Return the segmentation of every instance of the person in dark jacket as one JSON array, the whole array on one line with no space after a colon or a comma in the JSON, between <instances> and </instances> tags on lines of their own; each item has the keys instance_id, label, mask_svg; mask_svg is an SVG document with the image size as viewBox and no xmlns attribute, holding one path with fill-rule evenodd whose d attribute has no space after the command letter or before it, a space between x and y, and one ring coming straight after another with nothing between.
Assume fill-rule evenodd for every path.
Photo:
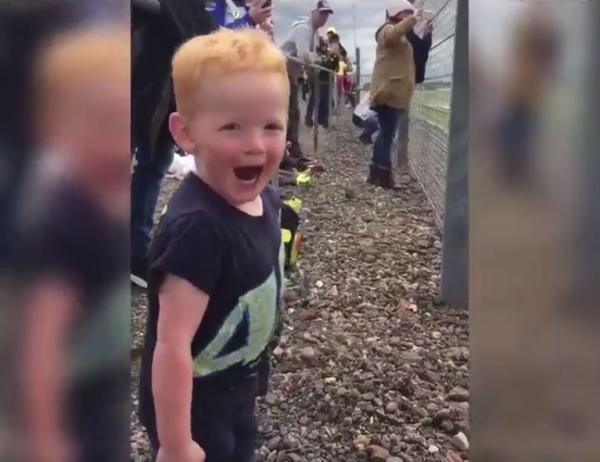
<instances>
[{"instance_id":1,"label":"person in dark jacket","mask_svg":"<svg viewBox=\"0 0 600 462\"><path fill-rule=\"evenodd\" d=\"M168 116L174 109L174 101L170 79L171 60L175 50L181 43L195 35L207 34L217 28L203 0L134 0L132 4L132 38L133 44L132 95L132 149L135 153L135 164L131 187L131 281L142 287L146 287L146 261L154 212L159 194L161 182L173 158L173 143L168 127Z\"/></svg>"},{"instance_id":2,"label":"person in dark jacket","mask_svg":"<svg viewBox=\"0 0 600 462\"><path fill-rule=\"evenodd\" d=\"M412 29L406 34L406 38L413 48L413 57L415 68L415 84L421 84L425 81L426 66L432 44L432 38L433 26L430 22L426 27L423 38L419 37ZM397 157L398 167L403 168L408 168L409 119L409 110L406 110L400 115L398 123L398 150Z\"/></svg>"},{"instance_id":3,"label":"person in dark jacket","mask_svg":"<svg viewBox=\"0 0 600 462\"><path fill-rule=\"evenodd\" d=\"M412 30L408 32L406 36L413 48L413 55L415 66L415 83L418 84L423 83L425 76L426 64L428 60L430 51L432 44L432 36L433 28L432 24L429 24L422 39Z\"/></svg>"}]
</instances>

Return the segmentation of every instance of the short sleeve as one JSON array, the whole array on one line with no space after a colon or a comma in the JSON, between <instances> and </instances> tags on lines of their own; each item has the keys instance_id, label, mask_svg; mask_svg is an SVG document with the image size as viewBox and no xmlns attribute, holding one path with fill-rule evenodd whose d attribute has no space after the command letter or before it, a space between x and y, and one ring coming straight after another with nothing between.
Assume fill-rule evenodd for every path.
<instances>
[{"instance_id":1,"label":"short sleeve","mask_svg":"<svg viewBox=\"0 0 600 462\"><path fill-rule=\"evenodd\" d=\"M220 274L223 244L213 222L204 214L193 214L177 219L160 232L151 261L151 271L179 276L210 296L215 289Z\"/></svg>"}]
</instances>

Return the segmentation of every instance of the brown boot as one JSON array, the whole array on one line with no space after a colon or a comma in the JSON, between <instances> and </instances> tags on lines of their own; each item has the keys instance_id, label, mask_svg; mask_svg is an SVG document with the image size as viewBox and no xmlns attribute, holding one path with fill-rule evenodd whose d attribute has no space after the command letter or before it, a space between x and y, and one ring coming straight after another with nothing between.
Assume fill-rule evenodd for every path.
<instances>
[{"instance_id":1,"label":"brown boot","mask_svg":"<svg viewBox=\"0 0 600 462\"><path fill-rule=\"evenodd\" d=\"M367 179L367 183L375 186L379 186L379 176L380 168L374 164L370 164L369 167L369 174Z\"/></svg>"},{"instance_id":2,"label":"brown boot","mask_svg":"<svg viewBox=\"0 0 600 462\"><path fill-rule=\"evenodd\" d=\"M393 176L393 172L391 168L378 167L379 172L378 177L379 182L378 183L382 188L387 189L396 189L396 188Z\"/></svg>"}]
</instances>

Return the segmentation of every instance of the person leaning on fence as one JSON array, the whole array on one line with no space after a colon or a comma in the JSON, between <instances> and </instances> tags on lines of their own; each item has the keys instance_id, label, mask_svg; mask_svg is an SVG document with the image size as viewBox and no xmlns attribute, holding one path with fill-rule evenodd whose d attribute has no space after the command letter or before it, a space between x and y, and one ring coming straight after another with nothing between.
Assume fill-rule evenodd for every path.
<instances>
[{"instance_id":1,"label":"person leaning on fence","mask_svg":"<svg viewBox=\"0 0 600 462\"><path fill-rule=\"evenodd\" d=\"M406 35L415 25L420 15L415 15L415 8L406 0L389 0L386 12L386 21L376 32L377 47L371 87L371 106L377 113L380 126L380 131L374 144L372 161L367 179L368 183L388 189L394 188L394 184L391 160L391 150L399 116L403 111L407 111L410 105L415 86L415 69L412 47L408 41Z\"/></svg>"},{"instance_id":2,"label":"person leaning on fence","mask_svg":"<svg viewBox=\"0 0 600 462\"><path fill-rule=\"evenodd\" d=\"M140 420L147 429L153 448L158 451L157 462L213 462L250 462L253 458L256 436L255 401L259 388L258 371L278 322L283 282L283 250L279 220L280 199L268 183L277 171L284 152L289 93L286 59L265 33L254 29L233 30L222 29L210 35L195 37L182 45L174 56L172 68L177 112L170 115L170 130L179 146L195 158L198 172L189 175L171 198L152 245L149 285L149 314L140 377ZM253 91L238 91L246 87Z\"/></svg>"},{"instance_id":3,"label":"person leaning on fence","mask_svg":"<svg viewBox=\"0 0 600 462\"><path fill-rule=\"evenodd\" d=\"M317 61L316 49L319 41L317 30L325 25L333 11L326 0L317 0L309 18L308 16L300 18L292 25L292 29L280 48L284 54L302 60L310 74L309 66ZM290 154L295 157L304 158L299 141L299 132L300 116L298 79L302 72L302 64L288 60L288 69L290 89L289 114L287 132L287 141L291 143Z\"/></svg>"},{"instance_id":4,"label":"person leaning on fence","mask_svg":"<svg viewBox=\"0 0 600 462\"><path fill-rule=\"evenodd\" d=\"M310 81L310 94L305 116L305 125L308 127L313 127L315 122L315 115L317 115L317 123L325 129L329 128L329 116L333 102L332 97L333 86L332 75L338 67L339 57L337 53L337 49L331 49L322 37L317 52L319 59L316 63L321 67L332 71L318 70L312 73L313 77ZM315 87L319 84L318 101L316 101L317 92ZM318 112L314 110L318 104Z\"/></svg>"}]
</instances>

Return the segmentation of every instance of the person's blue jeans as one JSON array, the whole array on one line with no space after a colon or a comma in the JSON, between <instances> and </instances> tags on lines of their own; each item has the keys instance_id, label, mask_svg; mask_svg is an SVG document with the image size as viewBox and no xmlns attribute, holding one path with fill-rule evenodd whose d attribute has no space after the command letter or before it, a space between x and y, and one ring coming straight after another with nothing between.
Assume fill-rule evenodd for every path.
<instances>
[{"instance_id":1,"label":"person's blue jeans","mask_svg":"<svg viewBox=\"0 0 600 462\"><path fill-rule=\"evenodd\" d=\"M355 126L363 130L360 136L362 138L367 138L370 140L375 133L379 130L379 125L377 117L375 115L363 120L356 115L353 115L352 121Z\"/></svg>"},{"instance_id":2,"label":"person's blue jeans","mask_svg":"<svg viewBox=\"0 0 600 462\"><path fill-rule=\"evenodd\" d=\"M380 167L391 168L391 151L395 133L401 111L386 105L382 105L374 108L378 115L378 119L380 127L379 133L374 143L373 152L372 163Z\"/></svg>"},{"instance_id":3,"label":"person's blue jeans","mask_svg":"<svg viewBox=\"0 0 600 462\"><path fill-rule=\"evenodd\" d=\"M159 196L162 180L173 159L172 144L166 141L159 143L154 154L151 155L149 144L144 137L139 137L136 142L136 163L131 183L131 254L132 262L138 262L146 260L150 243L154 212Z\"/></svg>"},{"instance_id":4,"label":"person's blue jeans","mask_svg":"<svg viewBox=\"0 0 600 462\"><path fill-rule=\"evenodd\" d=\"M377 132L379 129L379 124L377 116L373 116L368 118L363 122L363 131L362 136L371 138L373 134Z\"/></svg>"}]
</instances>

